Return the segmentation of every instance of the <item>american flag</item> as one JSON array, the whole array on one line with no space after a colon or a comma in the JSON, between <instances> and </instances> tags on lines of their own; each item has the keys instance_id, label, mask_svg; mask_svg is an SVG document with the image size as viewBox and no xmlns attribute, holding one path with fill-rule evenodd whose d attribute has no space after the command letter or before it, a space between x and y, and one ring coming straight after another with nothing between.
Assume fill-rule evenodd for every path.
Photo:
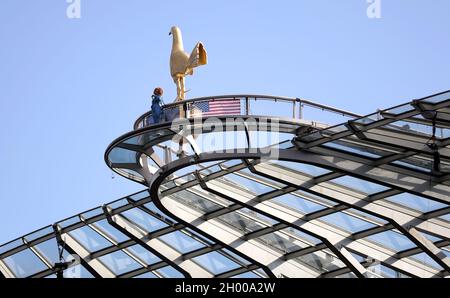
<instances>
[{"instance_id":1,"label":"american flag","mask_svg":"<svg viewBox=\"0 0 450 298\"><path fill-rule=\"evenodd\" d=\"M241 106L240 99L223 99L225 100L210 101L196 102L191 105L191 116L211 116L232 115L241 115Z\"/></svg>"}]
</instances>

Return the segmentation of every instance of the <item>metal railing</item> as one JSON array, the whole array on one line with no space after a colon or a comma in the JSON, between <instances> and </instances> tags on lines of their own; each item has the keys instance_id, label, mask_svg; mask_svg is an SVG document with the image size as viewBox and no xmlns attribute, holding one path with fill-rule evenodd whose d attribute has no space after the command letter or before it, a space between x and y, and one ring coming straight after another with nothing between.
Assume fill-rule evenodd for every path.
<instances>
[{"instance_id":1,"label":"metal railing","mask_svg":"<svg viewBox=\"0 0 450 298\"><path fill-rule=\"evenodd\" d=\"M362 116L357 114L329 106L313 102L305 99L284 97L276 96L239 94L241 95L225 95L195 98L178 102L171 103L163 106L164 118L159 122L171 121L179 116L181 111L187 118L204 116L208 114L209 107L212 102L228 101L226 102L234 101L239 102L239 105L234 105L235 110L237 106L241 112L235 115L247 115L278 117L301 120L305 119L304 117L305 107L310 107L319 111L323 111L354 119ZM134 124L134 130L139 129L155 123L152 116L152 112L148 111L139 117ZM276 106L268 106L266 102L284 103Z\"/></svg>"}]
</instances>

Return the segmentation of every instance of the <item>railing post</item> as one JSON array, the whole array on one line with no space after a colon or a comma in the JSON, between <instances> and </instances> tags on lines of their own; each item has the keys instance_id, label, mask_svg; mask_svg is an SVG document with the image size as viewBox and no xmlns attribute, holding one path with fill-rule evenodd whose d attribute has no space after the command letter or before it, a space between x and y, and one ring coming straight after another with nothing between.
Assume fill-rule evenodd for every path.
<instances>
[{"instance_id":1,"label":"railing post","mask_svg":"<svg viewBox=\"0 0 450 298\"><path fill-rule=\"evenodd\" d=\"M245 110L246 110L245 112L248 117L249 114L250 105L248 97L245 97Z\"/></svg>"},{"instance_id":2,"label":"railing post","mask_svg":"<svg viewBox=\"0 0 450 298\"><path fill-rule=\"evenodd\" d=\"M294 119L296 119L296 100L293 101L292 117Z\"/></svg>"},{"instance_id":3,"label":"railing post","mask_svg":"<svg viewBox=\"0 0 450 298\"><path fill-rule=\"evenodd\" d=\"M190 110L188 105L190 104L188 103L184 103L183 107L185 111L185 117L188 118L190 117Z\"/></svg>"},{"instance_id":4,"label":"railing post","mask_svg":"<svg viewBox=\"0 0 450 298\"><path fill-rule=\"evenodd\" d=\"M302 102L300 98L295 99L298 100L299 104L299 119L302 120L303 118L303 106Z\"/></svg>"}]
</instances>

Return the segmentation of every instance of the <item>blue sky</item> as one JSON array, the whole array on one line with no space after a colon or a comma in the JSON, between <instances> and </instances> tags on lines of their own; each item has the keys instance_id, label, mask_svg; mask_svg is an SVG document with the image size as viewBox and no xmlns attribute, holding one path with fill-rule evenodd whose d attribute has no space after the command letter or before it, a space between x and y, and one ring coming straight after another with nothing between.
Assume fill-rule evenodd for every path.
<instances>
[{"instance_id":1,"label":"blue sky","mask_svg":"<svg viewBox=\"0 0 450 298\"><path fill-rule=\"evenodd\" d=\"M382 0L381 19L371 19L366 16L367 0L215 1L81 0L81 19L69 19L66 15L66 0L1 0L0 7L0 134L3 140L0 149L1 176L0 183L0 244L46 225L141 189L140 185L119 177L111 180L111 173L103 160L104 151L112 140L131 129L135 119L150 107L149 95L157 84L165 89L165 102L171 101L176 92L169 74L169 56L172 39L167 35L173 24L181 27L187 52L199 40L203 41L209 56L209 65L198 69L194 77L187 77L188 97L238 93L272 94L304 98L364 114L420 97L450 89L450 21L448 17L450 2L446 0Z\"/></svg>"}]
</instances>

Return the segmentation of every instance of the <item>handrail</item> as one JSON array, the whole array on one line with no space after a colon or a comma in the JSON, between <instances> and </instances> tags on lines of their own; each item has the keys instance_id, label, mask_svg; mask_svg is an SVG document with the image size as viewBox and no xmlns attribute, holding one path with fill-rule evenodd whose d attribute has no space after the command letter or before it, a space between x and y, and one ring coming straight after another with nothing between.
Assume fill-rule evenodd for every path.
<instances>
[{"instance_id":1,"label":"handrail","mask_svg":"<svg viewBox=\"0 0 450 298\"><path fill-rule=\"evenodd\" d=\"M170 103L163 106L163 110L173 109L179 107L185 107L190 104L198 102L228 100L246 100L245 110L247 115L249 114L249 109L250 100L266 100L288 102L292 103L292 118L297 119L303 119L302 111L304 106L307 106L341 115L346 117L353 118L362 117L360 115L344 110L318 103L305 99L280 96L245 94L236 94L234 95L225 95L201 97L189 99L177 102ZM141 115L134 123L134 130L141 128L146 126L144 120L148 118L151 114L151 110ZM298 104L298 114L297 111L297 102Z\"/></svg>"}]
</instances>

